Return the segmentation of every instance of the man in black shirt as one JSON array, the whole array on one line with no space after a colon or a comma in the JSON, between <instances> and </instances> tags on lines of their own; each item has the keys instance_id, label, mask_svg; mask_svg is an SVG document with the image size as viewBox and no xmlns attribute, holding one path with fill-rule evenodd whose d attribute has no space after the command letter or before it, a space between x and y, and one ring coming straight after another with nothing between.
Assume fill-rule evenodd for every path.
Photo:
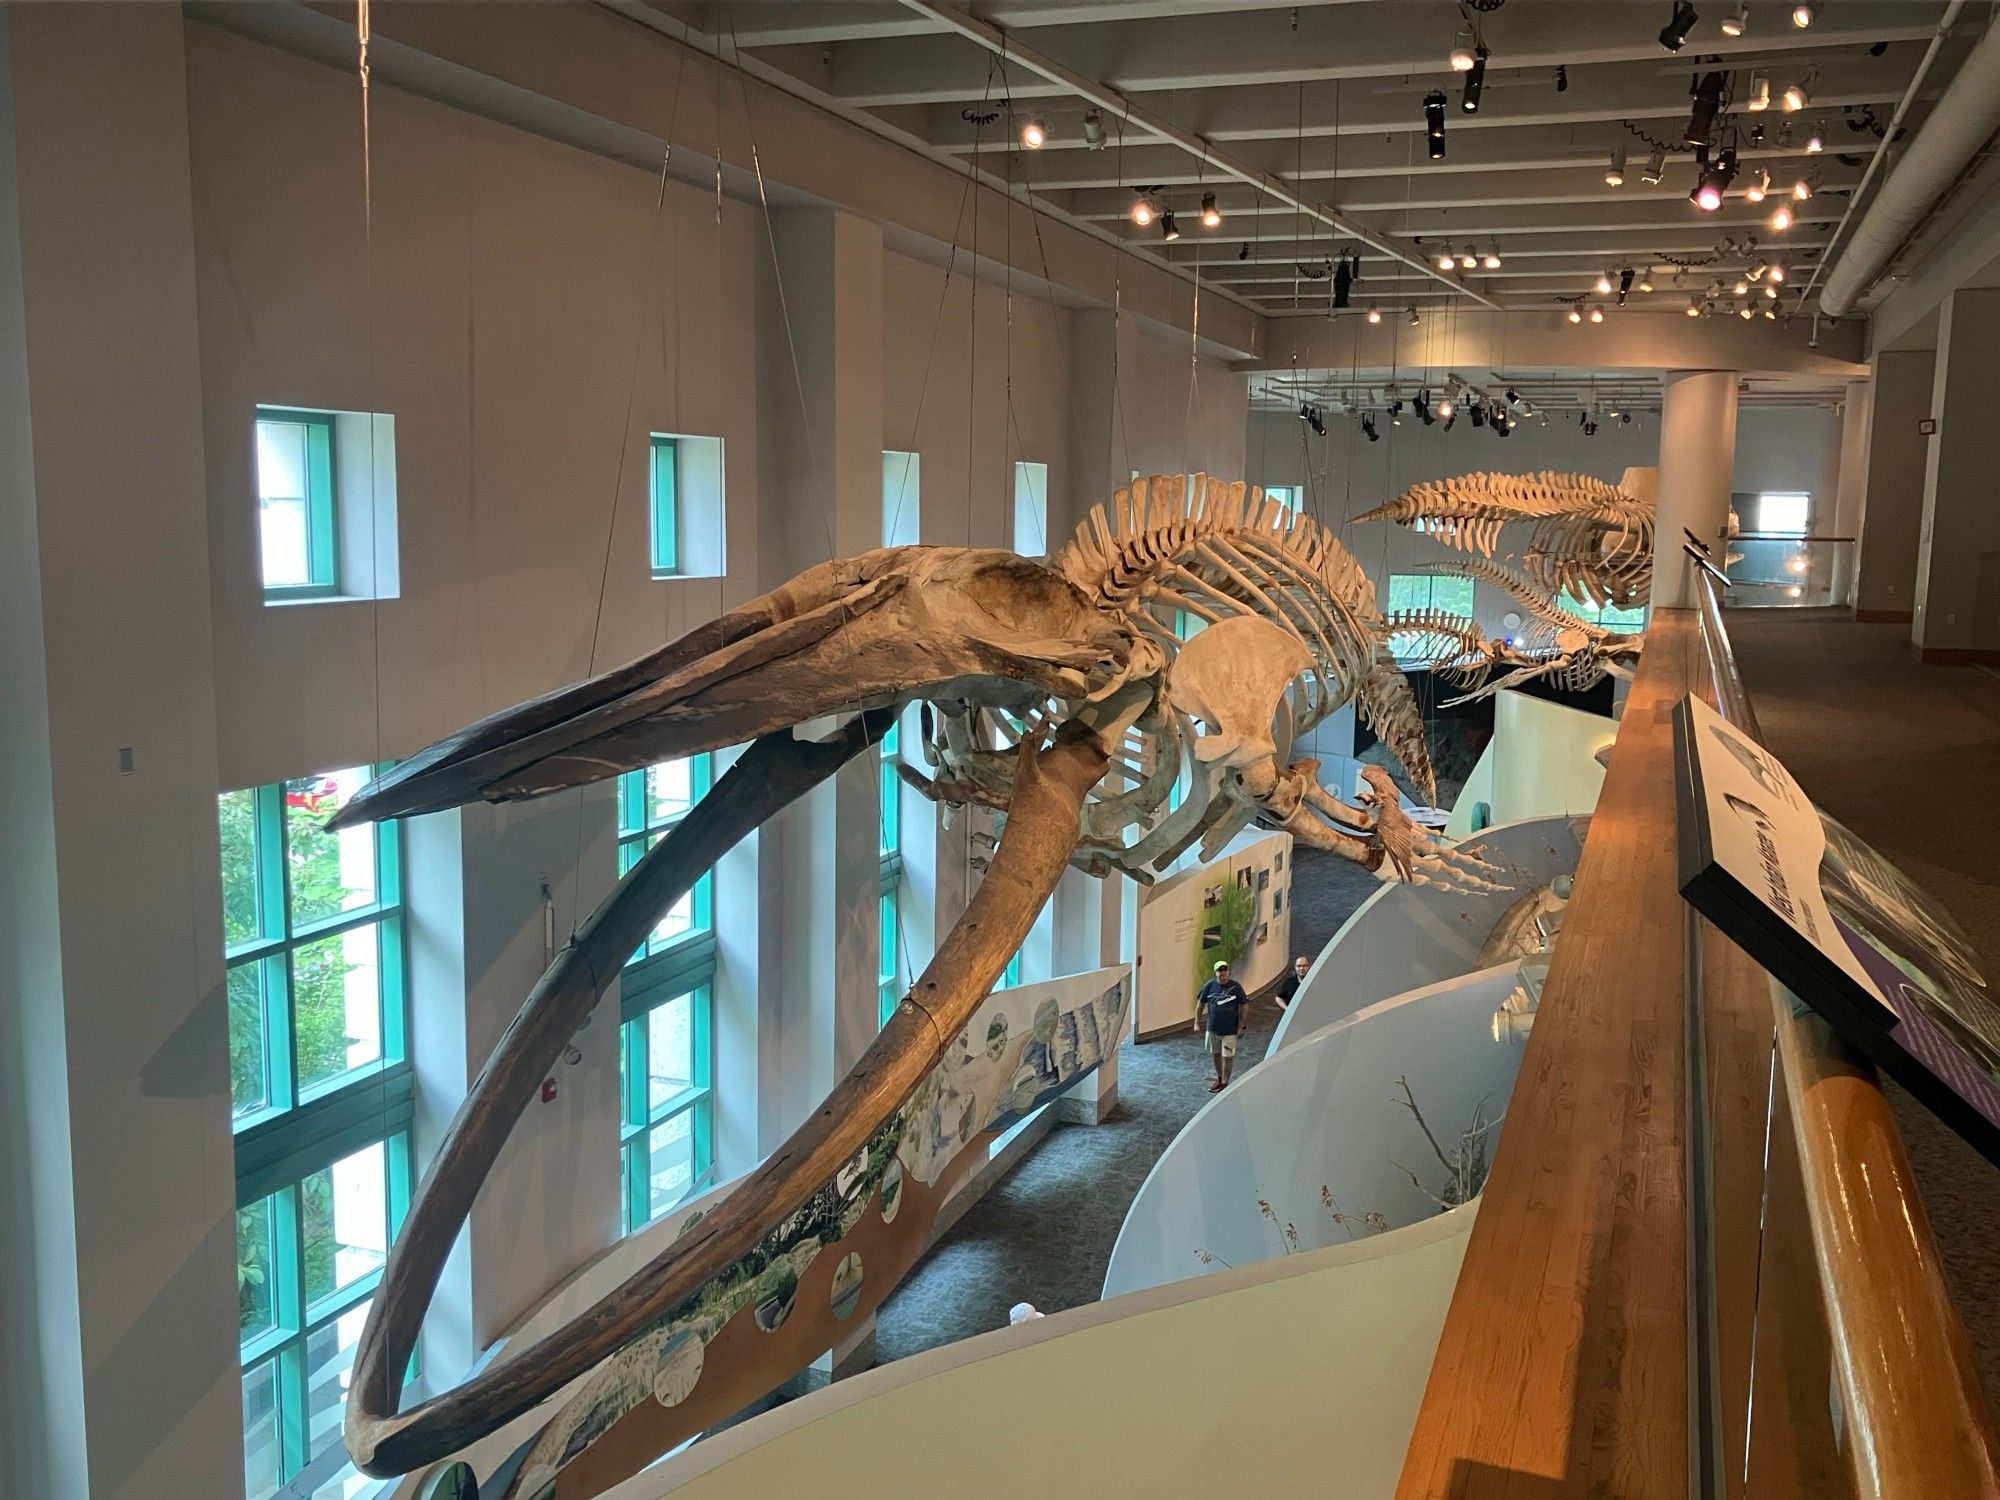
<instances>
[{"instance_id":1,"label":"man in black shirt","mask_svg":"<svg viewBox=\"0 0 2000 1500\"><path fill-rule=\"evenodd\" d=\"M1276 992L1277 1004L1281 1010L1287 1009L1300 988L1309 970L1310 962L1308 957L1301 955L1295 958L1292 968L1279 982Z\"/></svg>"},{"instance_id":2,"label":"man in black shirt","mask_svg":"<svg viewBox=\"0 0 2000 1500\"><path fill-rule=\"evenodd\" d=\"M1210 1092L1221 1091L1229 1081L1248 997L1242 986L1231 978L1229 964L1218 961L1214 966L1214 976L1197 994L1197 1012L1193 1029L1206 1030L1208 1051L1212 1056L1216 1077L1209 1087Z\"/></svg>"}]
</instances>

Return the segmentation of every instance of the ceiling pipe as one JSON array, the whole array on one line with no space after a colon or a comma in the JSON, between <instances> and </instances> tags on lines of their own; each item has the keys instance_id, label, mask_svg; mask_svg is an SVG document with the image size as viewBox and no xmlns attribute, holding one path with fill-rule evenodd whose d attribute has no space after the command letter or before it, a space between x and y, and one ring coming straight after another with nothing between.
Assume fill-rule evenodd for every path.
<instances>
[{"instance_id":1,"label":"ceiling pipe","mask_svg":"<svg viewBox=\"0 0 2000 1500\"><path fill-rule=\"evenodd\" d=\"M1818 297L1821 310L1834 318L1851 313L1893 257L2000 126L2000 28L1989 28L1974 46L1858 222L1845 249L1831 261ZM1951 0L1917 70L1834 235L1835 244L1889 148L1947 34L1963 7L1963 0ZM1809 294L1820 277L1817 269L1806 290Z\"/></svg>"},{"instance_id":2,"label":"ceiling pipe","mask_svg":"<svg viewBox=\"0 0 2000 1500\"><path fill-rule=\"evenodd\" d=\"M954 5L932 0L901 0L906 7L965 36L1006 60L1011 60L1104 110L1198 157L1222 173L1250 185L1294 210L1336 229L1490 309L1499 310L1501 304L1453 275L1440 273L1431 258L1394 237L1380 233L1329 206L1299 194L1281 180L1220 150L1208 139L1132 102L1119 92L1013 40L1004 30Z\"/></svg>"}]
</instances>

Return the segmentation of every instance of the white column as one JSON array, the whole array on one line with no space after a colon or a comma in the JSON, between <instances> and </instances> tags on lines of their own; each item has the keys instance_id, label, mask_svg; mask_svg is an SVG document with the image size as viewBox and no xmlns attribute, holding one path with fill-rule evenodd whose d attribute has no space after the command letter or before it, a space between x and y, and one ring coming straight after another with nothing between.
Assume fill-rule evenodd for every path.
<instances>
[{"instance_id":1,"label":"white column","mask_svg":"<svg viewBox=\"0 0 2000 1500\"><path fill-rule=\"evenodd\" d=\"M1727 523L1735 460L1738 373L1733 371L1672 371L1665 378L1661 426L1655 564L1651 603L1656 608L1690 604L1683 531L1694 533L1720 558L1719 541Z\"/></svg>"},{"instance_id":2,"label":"white column","mask_svg":"<svg viewBox=\"0 0 2000 1500\"><path fill-rule=\"evenodd\" d=\"M207 485L181 14L177 6L8 7L0 17L0 774L0 1271L0 1494L55 1497L242 1493L242 1460L229 1050L222 956Z\"/></svg>"},{"instance_id":3,"label":"white column","mask_svg":"<svg viewBox=\"0 0 2000 1500\"><path fill-rule=\"evenodd\" d=\"M1992 394L2000 369L2000 288L1966 288L1951 294L1940 311L1930 411L1938 430L1929 438L1918 546L1912 639L1924 660L2000 662L2000 509L1992 505Z\"/></svg>"},{"instance_id":4,"label":"white column","mask_svg":"<svg viewBox=\"0 0 2000 1500\"><path fill-rule=\"evenodd\" d=\"M1872 380L1849 381L1843 406L1838 478L1830 534L1855 540L1833 545L1833 593L1836 604L1852 605L1854 601L1861 520L1867 484L1874 387Z\"/></svg>"},{"instance_id":5,"label":"white column","mask_svg":"<svg viewBox=\"0 0 2000 1500\"><path fill-rule=\"evenodd\" d=\"M760 448L767 521L766 581L773 583L825 558L857 554L879 546L882 522L882 387L883 243L879 224L830 209L796 209L777 214L776 235L784 298L773 285L761 297ZM877 757L865 753L772 821L762 839L762 885L770 935L761 964L759 1130L761 1150L773 1150L851 1066L879 1030L877 1008L879 795ZM717 910L718 926L732 917Z\"/></svg>"},{"instance_id":6,"label":"white column","mask_svg":"<svg viewBox=\"0 0 2000 1500\"><path fill-rule=\"evenodd\" d=\"M1855 613L1861 621L1908 623L1912 618L1918 533L1921 525L1928 442L1918 427L1929 414L1935 356L1932 350L1878 352L1873 361L1866 466L1860 514Z\"/></svg>"}]
</instances>

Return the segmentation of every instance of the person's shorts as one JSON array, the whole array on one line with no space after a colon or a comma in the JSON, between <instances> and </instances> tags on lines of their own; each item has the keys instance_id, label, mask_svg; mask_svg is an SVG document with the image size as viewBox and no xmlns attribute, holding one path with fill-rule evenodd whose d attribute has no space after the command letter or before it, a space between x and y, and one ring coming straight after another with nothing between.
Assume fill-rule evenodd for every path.
<instances>
[{"instance_id":1,"label":"person's shorts","mask_svg":"<svg viewBox=\"0 0 2000 1500\"><path fill-rule=\"evenodd\" d=\"M1232 1059L1237 1051L1238 1034L1219 1035L1213 1032L1206 1032L1207 1051L1213 1054Z\"/></svg>"}]
</instances>

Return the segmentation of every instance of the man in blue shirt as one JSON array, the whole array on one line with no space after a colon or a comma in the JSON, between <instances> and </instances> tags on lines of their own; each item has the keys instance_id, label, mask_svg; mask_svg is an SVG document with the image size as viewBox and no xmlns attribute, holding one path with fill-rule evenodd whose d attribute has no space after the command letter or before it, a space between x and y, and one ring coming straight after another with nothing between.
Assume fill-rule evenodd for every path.
<instances>
[{"instance_id":1,"label":"man in blue shirt","mask_svg":"<svg viewBox=\"0 0 2000 1500\"><path fill-rule=\"evenodd\" d=\"M1221 1091L1229 1082L1248 997L1242 986L1233 980L1228 962L1216 962L1213 977L1197 994L1197 1011L1193 1030L1206 1030L1208 1050L1212 1058L1216 1076L1209 1086L1209 1092Z\"/></svg>"}]
</instances>

